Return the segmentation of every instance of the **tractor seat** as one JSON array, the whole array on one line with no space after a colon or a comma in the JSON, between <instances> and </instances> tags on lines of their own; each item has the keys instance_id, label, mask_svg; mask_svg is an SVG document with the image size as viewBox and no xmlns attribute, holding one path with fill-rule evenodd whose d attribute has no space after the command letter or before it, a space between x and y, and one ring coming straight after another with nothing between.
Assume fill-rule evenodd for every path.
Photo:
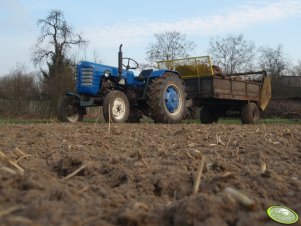
<instances>
[{"instance_id":1,"label":"tractor seat","mask_svg":"<svg viewBox=\"0 0 301 226\"><path fill-rule=\"evenodd\" d=\"M135 78L139 81L146 81L151 74L152 74L153 70L154 69L145 69L147 70L142 70L141 73Z\"/></svg>"}]
</instances>

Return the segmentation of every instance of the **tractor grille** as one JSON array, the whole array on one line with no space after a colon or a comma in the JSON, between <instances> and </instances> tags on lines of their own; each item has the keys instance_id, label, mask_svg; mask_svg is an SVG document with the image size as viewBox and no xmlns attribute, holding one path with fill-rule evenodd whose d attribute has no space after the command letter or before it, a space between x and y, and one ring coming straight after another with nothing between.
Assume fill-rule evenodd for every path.
<instances>
[{"instance_id":1,"label":"tractor grille","mask_svg":"<svg viewBox=\"0 0 301 226\"><path fill-rule=\"evenodd\" d=\"M83 86L92 86L93 80L93 68L83 68L79 69L81 70L81 79L80 84Z\"/></svg>"}]
</instances>

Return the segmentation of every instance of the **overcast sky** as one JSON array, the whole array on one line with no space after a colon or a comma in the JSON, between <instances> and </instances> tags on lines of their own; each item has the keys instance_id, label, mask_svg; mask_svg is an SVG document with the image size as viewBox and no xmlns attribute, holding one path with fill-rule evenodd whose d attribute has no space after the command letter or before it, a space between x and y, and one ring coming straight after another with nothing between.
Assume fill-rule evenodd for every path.
<instances>
[{"instance_id":1,"label":"overcast sky","mask_svg":"<svg viewBox=\"0 0 301 226\"><path fill-rule=\"evenodd\" d=\"M207 55L209 37L223 36L229 33L244 34L246 39L254 41L257 46L266 46L275 47L279 44L282 44L287 55L294 61L301 60L301 0L253 0L248 1L238 0L213 0L209 1L193 0L178 1L170 0L154 0L150 1L134 0L120 1L112 0L108 1L90 0L0 0L0 75L6 74L17 64L25 64L30 71L36 69L31 62L31 49L40 34L36 24L38 19L45 18L51 9L58 9L62 10L68 23L90 43L87 52L87 60L94 60L93 54L95 50L104 64L117 65L117 53L119 44L124 43L124 56L131 57L142 63L146 62L145 57L146 48L153 39L153 34L168 31L179 31L187 35L187 39L194 41L197 45L194 55ZM73 50L75 55L78 50Z\"/></svg>"}]
</instances>

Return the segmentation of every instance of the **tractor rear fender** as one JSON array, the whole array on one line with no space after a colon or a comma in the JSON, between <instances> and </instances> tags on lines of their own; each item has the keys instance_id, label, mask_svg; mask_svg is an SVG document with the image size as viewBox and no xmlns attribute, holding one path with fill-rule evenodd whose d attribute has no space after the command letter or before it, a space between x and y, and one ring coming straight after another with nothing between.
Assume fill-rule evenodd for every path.
<instances>
[{"instance_id":1,"label":"tractor rear fender","mask_svg":"<svg viewBox=\"0 0 301 226\"><path fill-rule=\"evenodd\" d=\"M146 100L147 96L147 91L148 93L149 86L152 80L157 78L161 77L167 73L172 73L178 75L180 78L180 73L176 71L170 70L157 70L153 71L151 75L148 78L145 84L142 98L144 100Z\"/></svg>"},{"instance_id":2,"label":"tractor rear fender","mask_svg":"<svg viewBox=\"0 0 301 226\"><path fill-rule=\"evenodd\" d=\"M67 96L71 96L75 97L76 100L80 101L80 96L77 94L70 92L66 93Z\"/></svg>"},{"instance_id":3,"label":"tractor rear fender","mask_svg":"<svg viewBox=\"0 0 301 226\"><path fill-rule=\"evenodd\" d=\"M164 74L169 72L172 73L176 74L180 76L179 72L171 70L156 70L154 71L153 71L151 75L149 77L150 79L159 78L157 77L162 77Z\"/></svg>"},{"instance_id":4,"label":"tractor rear fender","mask_svg":"<svg viewBox=\"0 0 301 226\"><path fill-rule=\"evenodd\" d=\"M88 104L85 104L86 102L81 101L81 99L79 95L71 92L68 92L67 94L66 92L66 96L70 96L74 97L75 101L75 102L79 104L79 109L84 116L86 113L86 109L85 107L93 104L92 103L90 100ZM92 100L94 101L93 98Z\"/></svg>"}]
</instances>

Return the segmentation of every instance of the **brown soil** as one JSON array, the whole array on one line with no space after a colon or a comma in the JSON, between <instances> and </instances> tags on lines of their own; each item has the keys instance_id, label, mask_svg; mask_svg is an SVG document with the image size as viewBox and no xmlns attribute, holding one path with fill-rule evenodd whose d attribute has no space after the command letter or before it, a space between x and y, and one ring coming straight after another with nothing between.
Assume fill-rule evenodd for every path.
<instances>
[{"instance_id":1,"label":"brown soil","mask_svg":"<svg viewBox=\"0 0 301 226\"><path fill-rule=\"evenodd\" d=\"M215 225L223 226L262 225L278 225L266 217L265 210L272 205L286 205L301 215L301 125L257 125L253 126L233 125L209 125L185 124L175 125L135 124L113 125L109 134L107 124L53 124L31 125L4 125L0 127L0 149L5 156L0 157L0 225L82 225L86 226L111 225ZM196 172L204 155L206 158L199 190L196 195L191 195ZM224 190L228 187L236 189L254 201L254 205L244 205ZM73 176L69 175L79 168L83 169ZM16 159L18 165L12 166Z\"/></svg>"}]
</instances>

